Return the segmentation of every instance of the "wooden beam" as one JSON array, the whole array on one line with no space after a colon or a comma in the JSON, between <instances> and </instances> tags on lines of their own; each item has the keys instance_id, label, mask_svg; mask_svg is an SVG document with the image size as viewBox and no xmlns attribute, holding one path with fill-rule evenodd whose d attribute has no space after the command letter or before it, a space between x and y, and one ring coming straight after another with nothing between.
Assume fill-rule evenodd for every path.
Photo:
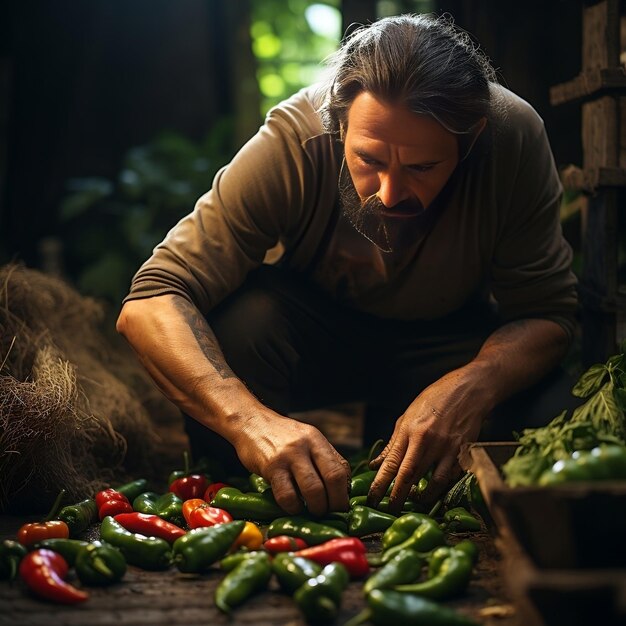
<instances>
[{"instance_id":1,"label":"wooden beam","mask_svg":"<svg viewBox=\"0 0 626 626\"><path fill-rule=\"evenodd\" d=\"M550 101L552 105L557 105L584 99L601 94L603 92L609 92L612 90L621 90L626 89L626 70L622 67L616 68L602 68L583 72L572 80L558 84L550 88Z\"/></svg>"},{"instance_id":2,"label":"wooden beam","mask_svg":"<svg viewBox=\"0 0 626 626\"><path fill-rule=\"evenodd\" d=\"M588 170L573 166L569 166L563 173L562 177L564 186L568 189L590 192L594 192L598 187L626 187L626 169L622 168L609 168L603 167Z\"/></svg>"}]
</instances>

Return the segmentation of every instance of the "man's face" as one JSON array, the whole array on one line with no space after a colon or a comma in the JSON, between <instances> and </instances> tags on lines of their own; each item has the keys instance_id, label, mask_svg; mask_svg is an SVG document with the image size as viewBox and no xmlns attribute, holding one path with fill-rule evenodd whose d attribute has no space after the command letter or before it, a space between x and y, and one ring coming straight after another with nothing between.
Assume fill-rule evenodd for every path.
<instances>
[{"instance_id":1,"label":"man's face","mask_svg":"<svg viewBox=\"0 0 626 626\"><path fill-rule=\"evenodd\" d=\"M414 113L404 106L383 102L368 92L362 92L355 98L348 114L347 130L345 136L345 157L351 180L361 204L360 210L371 219L376 217L392 230L407 228L426 210L443 188L455 169L459 161L457 138L431 117Z\"/></svg>"}]
</instances>

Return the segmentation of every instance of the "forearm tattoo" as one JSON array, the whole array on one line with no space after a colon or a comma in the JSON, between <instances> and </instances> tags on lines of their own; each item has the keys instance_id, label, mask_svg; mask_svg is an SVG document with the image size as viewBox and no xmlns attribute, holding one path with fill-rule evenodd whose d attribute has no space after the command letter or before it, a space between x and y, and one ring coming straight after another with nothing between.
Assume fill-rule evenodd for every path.
<instances>
[{"instance_id":1,"label":"forearm tattoo","mask_svg":"<svg viewBox=\"0 0 626 626\"><path fill-rule=\"evenodd\" d=\"M236 378L234 373L227 364L216 337L206 320L195 306L182 297L174 297L175 308L182 314L193 334L203 354L215 369L222 379Z\"/></svg>"}]
</instances>

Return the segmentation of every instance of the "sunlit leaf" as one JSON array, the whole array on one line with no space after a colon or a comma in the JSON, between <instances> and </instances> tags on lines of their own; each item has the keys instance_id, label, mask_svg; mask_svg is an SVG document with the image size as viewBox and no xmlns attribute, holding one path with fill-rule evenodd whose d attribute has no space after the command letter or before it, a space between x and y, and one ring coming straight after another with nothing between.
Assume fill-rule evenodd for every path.
<instances>
[{"instance_id":1,"label":"sunlit leaf","mask_svg":"<svg viewBox=\"0 0 626 626\"><path fill-rule=\"evenodd\" d=\"M605 364L595 364L582 374L572 390L572 395L583 398L587 398L601 388L608 376L608 371Z\"/></svg>"}]
</instances>

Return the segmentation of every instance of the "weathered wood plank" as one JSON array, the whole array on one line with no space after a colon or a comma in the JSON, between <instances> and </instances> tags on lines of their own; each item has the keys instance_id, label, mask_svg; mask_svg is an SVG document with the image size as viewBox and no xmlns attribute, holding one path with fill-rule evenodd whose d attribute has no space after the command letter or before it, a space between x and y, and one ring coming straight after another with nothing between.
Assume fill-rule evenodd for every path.
<instances>
[{"instance_id":1,"label":"weathered wood plank","mask_svg":"<svg viewBox=\"0 0 626 626\"><path fill-rule=\"evenodd\" d=\"M550 88L550 103L554 106L591 97L604 92L626 89L626 73L622 67L616 68L606 68L591 70L583 72L573 79L569 81L555 85Z\"/></svg>"}]
</instances>

